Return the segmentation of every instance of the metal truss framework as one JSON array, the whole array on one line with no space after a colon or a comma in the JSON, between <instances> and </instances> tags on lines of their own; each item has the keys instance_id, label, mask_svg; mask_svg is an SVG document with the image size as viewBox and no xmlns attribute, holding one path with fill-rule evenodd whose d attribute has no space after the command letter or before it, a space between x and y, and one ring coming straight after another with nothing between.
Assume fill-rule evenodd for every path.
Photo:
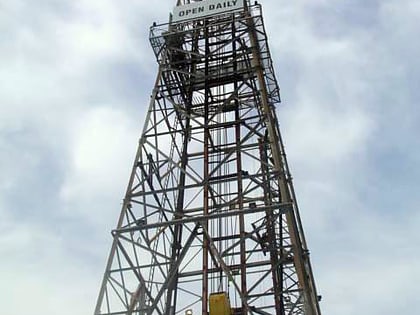
<instances>
[{"instance_id":1,"label":"metal truss framework","mask_svg":"<svg viewBox=\"0 0 420 315\"><path fill-rule=\"evenodd\" d=\"M161 315L184 314L188 308L196 314L208 315L208 295L215 292L228 292L235 314L291 314L320 315L317 296L296 200L277 121L274 105L280 102L279 91L272 66L260 5L245 5L244 9L193 20L151 27L150 40L159 64L159 71L117 227L113 232L113 242L97 304L95 314L157 314Z\"/></svg>"}]
</instances>

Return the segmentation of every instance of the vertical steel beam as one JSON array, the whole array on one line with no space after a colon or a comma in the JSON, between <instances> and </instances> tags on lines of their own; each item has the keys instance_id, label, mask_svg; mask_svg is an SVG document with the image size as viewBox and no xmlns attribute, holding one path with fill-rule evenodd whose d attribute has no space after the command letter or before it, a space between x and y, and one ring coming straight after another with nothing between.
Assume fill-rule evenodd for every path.
<instances>
[{"instance_id":1,"label":"vertical steel beam","mask_svg":"<svg viewBox=\"0 0 420 315\"><path fill-rule=\"evenodd\" d=\"M209 144L210 140L209 127L209 105L210 91L208 85L207 80L205 79L204 88L204 133L203 146L204 144L203 153L203 176L204 180L203 185L203 215L209 215L209 172ZM208 286L208 276L209 242L207 238L203 238L202 268L203 272L202 281L202 315L207 314L208 306L208 297L209 293ZM208 30L205 20L204 22L204 49L205 53L204 57L205 63L204 74L205 78L209 76L209 55L210 55ZM203 229L208 230L208 220L203 223Z\"/></svg>"}]
</instances>

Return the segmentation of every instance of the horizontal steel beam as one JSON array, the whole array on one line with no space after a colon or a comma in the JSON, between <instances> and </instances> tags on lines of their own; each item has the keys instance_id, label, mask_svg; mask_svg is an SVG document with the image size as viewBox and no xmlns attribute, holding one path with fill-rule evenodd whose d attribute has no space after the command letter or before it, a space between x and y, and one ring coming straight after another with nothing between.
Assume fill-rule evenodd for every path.
<instances>
[{"instance_id":1,"label":"horizontal steel beam","mask_svg":"<svg viewBox=\"0 0 420 315\"><path fill-rule=\"evenodd\" d=\"M159 222L148 224L141 224L134 227L116 229L112 231L113 235L150 229L181 224L191 223L198 222L204 222L210 220L221 218L234 216L242 214L249 214L253 213L264 212L268 210L280 210L282 214L292 211L293 207L292 203L288 202L287 203L275 204L268 206L249 208L240 210L236 210L223 212L205 215L190 217L179 219L174 219L169 221L163 222Z\"/></svg>"}]
</instances>

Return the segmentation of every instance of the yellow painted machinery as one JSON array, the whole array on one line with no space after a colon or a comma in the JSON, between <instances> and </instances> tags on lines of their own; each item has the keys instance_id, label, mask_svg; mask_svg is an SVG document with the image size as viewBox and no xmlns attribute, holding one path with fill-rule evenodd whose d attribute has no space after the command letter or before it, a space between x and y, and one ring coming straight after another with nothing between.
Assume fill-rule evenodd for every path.
<instances>
[{"instance_id":1,"label":"yellow painted machinery","mask_svg":"<svg viewBox=\"0 0 420 315\"><path fill-rule=\"evenodd\" d=\"M230 305L229 297L227 296L226 292L217 292L219 293L214 293L210 294L209 299L209 315L231 315L232 311Z\"/></svg>"}]
</instances>

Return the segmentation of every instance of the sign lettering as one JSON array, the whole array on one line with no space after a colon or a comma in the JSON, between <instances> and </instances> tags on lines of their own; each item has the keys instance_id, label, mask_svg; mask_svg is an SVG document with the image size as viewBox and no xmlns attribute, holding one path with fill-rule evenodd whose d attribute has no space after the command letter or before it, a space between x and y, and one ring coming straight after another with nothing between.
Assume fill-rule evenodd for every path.
<instances>
[{"instance_id":1,"label":"sign lettering","mask_svg":"<svg viewBox=\"0 0 420 315\"><path fill-rule=\"evenodd\" d=\"M188 19L200 18L209 15L221 13L227 11L243 8L244 6L244 0L206 0L202 1L196 2L181 6L177 6L174 8L172 21L177 22L182 21Z\"/></svg>"}]
</instances>

